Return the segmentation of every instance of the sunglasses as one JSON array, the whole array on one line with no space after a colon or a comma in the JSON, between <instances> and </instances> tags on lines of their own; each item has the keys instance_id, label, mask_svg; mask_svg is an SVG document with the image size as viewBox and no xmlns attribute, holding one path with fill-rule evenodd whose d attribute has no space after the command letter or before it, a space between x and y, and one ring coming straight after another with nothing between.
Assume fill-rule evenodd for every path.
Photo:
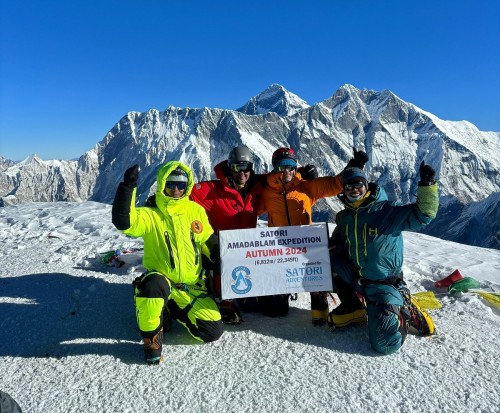
<instances>
[{"instance_id":1,"label":"sunglasses","mask_svg":"<svg viewBox=\"0 0 500 413\"><path fill-rule=\"evenodd\" d=\"M349 184L345 184L344 187L346 190L350 191L354 189L354 188L359 189L363 187L365 185L364 182L360 181L356 182L354 182Z\"/></svg>"},{"instance_id":2,"label":"sunglasses","mask_svg":"<svg viewBox=\"0 0 500 413\"><path fill-rule=\"evenodd\" d=\"M232 172L239 173L240 171L246 173L250 172L252 169L252 163L248 162L242 162L238 163L234 163L230 165L230 169Z\"/></svg>"},{"instance_id":3,"label":"sunglasses","mask_svg":"<svg viewBox=\"0 0 500 413\"><path fill-rule=\"evenodd\" d=\"M287 166L279 166L277 167L277 171L280 172L288 171L290 172L298 170L296 166L285 165Z\"/></svg>"},{"instance_id":4,"label":"sunglasses","mask_svg":"<svg viewBox=\"0 0 500 413\"><path fill-rule=\"evenodd\" d=\"M185 182L167 181L166 184L166 188L170 190L174 190L177 186L178 190L185 190L187 186L187 183Z\"/></svg>"}]
</instances>

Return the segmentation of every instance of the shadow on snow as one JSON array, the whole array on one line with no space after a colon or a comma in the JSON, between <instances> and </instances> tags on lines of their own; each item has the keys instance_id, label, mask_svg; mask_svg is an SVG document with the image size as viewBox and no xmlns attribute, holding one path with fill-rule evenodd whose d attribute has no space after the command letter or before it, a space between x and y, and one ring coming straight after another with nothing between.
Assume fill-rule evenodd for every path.
<instances>
[{"instance_id":1,"label":"shadow on snow","mask_svg":"<svg viewBox=\"0 0 500 413\"><path fill-rule=\"evenodd\" d=\"M0 315L0 329L4 338L0 343L0 356L43 357L62 357L76 355L111 355L128 364L142 362L142 345L135 318L132 285L111 283L98 278L76 276L62 273L46 273L0 278ZM238 326L226 325L225 330L230 333L250 332L294 342L324 347L335 351L372 356L376 355L370 348L365 326L350 327L331 333L327 327L316 328L311 325L310 311L291 306L288 317L269 318L257 313L243 313L245 322ZM174 323L172 331L164 335L165 345L193 345L197 343L180 324Z\"/></svg>"}]
</instances>

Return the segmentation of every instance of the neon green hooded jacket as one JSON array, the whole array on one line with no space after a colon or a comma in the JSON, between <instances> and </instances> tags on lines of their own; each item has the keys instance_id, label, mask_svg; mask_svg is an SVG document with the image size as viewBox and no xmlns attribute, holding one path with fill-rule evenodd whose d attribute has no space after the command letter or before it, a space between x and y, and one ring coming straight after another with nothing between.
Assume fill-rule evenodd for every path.
<instances>
[{"instance_id":1,"label":"neon green hooded jacket","mask_svg":"<svg viewBox=\"0 0 500 413\"><path fill-rule=\"evenodd\" d=\"M203 207L188 199L194 184L194 180L192 172L187 166L177 161L170 161L161 167L157 174L156 207L135 207L136 195L136 188L134 190L131 202L130 215L130 228L123 231L126 235L144 238L144 251L143 264L146 269L150 271L154 270L163 274L174 284L194 284L198 278L202 269L201 253L210 258L210 251L205 244L209 237L214 233ZM167 179L170 173L178 167L187 172L188 180L187 188L183 196L177 199L165 195L164 190Z\"/></svg>"}]
</instances>

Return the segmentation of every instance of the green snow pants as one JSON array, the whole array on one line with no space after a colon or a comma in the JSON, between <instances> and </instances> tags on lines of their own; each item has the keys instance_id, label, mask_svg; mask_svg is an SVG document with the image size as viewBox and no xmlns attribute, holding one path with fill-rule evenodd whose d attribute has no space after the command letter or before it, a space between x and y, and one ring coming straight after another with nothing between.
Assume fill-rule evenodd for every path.
<instances>
[{"instance_id":1,"label":"green snow pants","mask_svg":"<svg viewBox=\"0 0 500 413\"><path fill-rule=\"evenodd\" d=\"M406 324L401 321L400 310L403 306L403 299L400 293L394 286L387 283L380 283L374 282L363 285L358 282L358 278L357 271L350 261L343 256L337 253L332 255L332 265L333 273L337 274L347 285L347 287L361 294L366 299L366 309L368 317L368 333L372 349L381 354L390 354L399 350L406 338ZM343 299L341 294L339 293L341 304ZM332 277L334 284L336 277Z\"/></svg>"},{"instance_id":2,"label":"green snow pants","mask_svg":"<svg viewBox=\"0 0 500 413\"><path fill-rule=\"evenodd\" d=\"M180 322L195 339L205 342L216 341L223 333L223 325L220 313L215 302L209 295L203 282L199 280L195 285L173 284L163 275L157 272L148 272L134 280L134 296L138 326L142 336L149 338L154 337L162 327L166 317L170 317Z\"/></svg>"}]
</instances>

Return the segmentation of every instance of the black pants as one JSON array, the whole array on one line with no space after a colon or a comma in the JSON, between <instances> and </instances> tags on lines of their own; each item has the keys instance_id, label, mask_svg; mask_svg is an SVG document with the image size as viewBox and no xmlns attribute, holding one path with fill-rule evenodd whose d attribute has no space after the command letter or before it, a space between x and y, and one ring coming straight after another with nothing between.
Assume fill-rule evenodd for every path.
<instances>
[{"instance_id":1,"label":"black pants","mask_svg":"<svg viewBox=\"0 0 500 413\"><path fill-rule=\"evenodd\" d=\"M179 293L174 285L171 287L165 276L158 273L148 273L150 274L144 275L134 282L135 292L135 298L139 329L143 337L151 338L161 329L166 312L169 312L172 319L176 319L186 327L193 337L204 342L216 341L223 334L223 325L215 303L202 286L192 286L192 292L188 294L191 300L191 304L181 308L172 297ZM193 316L198 309L210 308L218 319L204 319L199 317ZM154 325L148 325L149 320L155 320Z\"/></svg>"},{"instance_id":2,"label":"black pants","mask_svg":"<svg viewBox=\"0 0 500 413\"><path fill-rule=\"evenodd\" d=\"M270 317L283 317L287 315L289 310L289 294L280 294L278 295L274 295L258 297L259 308L262 313L263 314Z\"/></svg>"}]
</instances>

